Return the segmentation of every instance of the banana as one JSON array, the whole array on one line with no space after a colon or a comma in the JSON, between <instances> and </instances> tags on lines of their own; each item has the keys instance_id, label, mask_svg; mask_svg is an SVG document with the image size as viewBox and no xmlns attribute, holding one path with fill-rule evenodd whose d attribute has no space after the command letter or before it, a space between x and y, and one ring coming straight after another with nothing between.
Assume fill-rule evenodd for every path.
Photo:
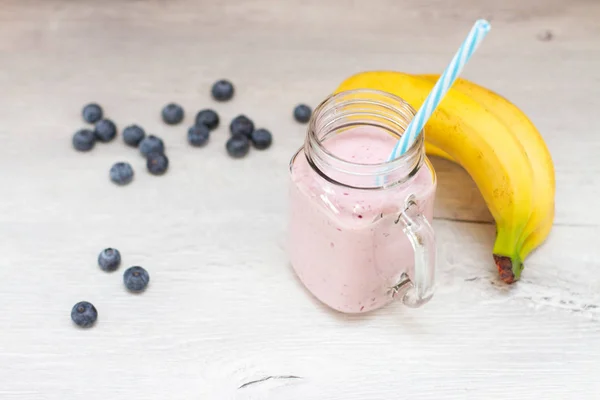
<instances>
[{"instance_id":1,"label":"banana","mask_svg":"<svg viewBox=\"0 0 600 400\"><path fill-rule=\"evenodd\" d=\"M496 222L497 232L493 253L501 278L508 283L512 283L520 277L522 266L519 241L530 217L533 203L533 175L532 168L522 145L510 131L507 126L485 107L470 97L456 90L451 90L440 104L425 127L427 141L445 152L467 170L477 185ZM374 71L357 74L347 79L337 88L336 92L364 88L381 90L398 95L409 103L415 108L419 108L433 87L433 83L425 79L399 72Z\"/></svg>"},{"instance_id":2,"label":"banana","mask_svg":"<svg viewBox=\"0 0 600 400\"><path fill-rule=\"evenodd\" d=\"M457 79L451 90L457 90L471 97L493 113L508 126L516 137L521 143L532 165L534 201L532 212L528 222L520 238L520 254L521 260L525 259L531 251L543 243L549 234L552 226L554 217L555 185L555 176L553 162L548 149L542 137L533 124L521 110L506 99L489 90L464 79ZM440 75L418 75L421 77L435 83Z\"/></svg>"},{"instance_id":3,"label":"banana","mask_svg":"<svg viewBox=\"0 0 600 400\"><path fill-rule=\"evenodd\" d=\"M549 235L551 230L553 226L554 217L555 213L555 209L553 206L549 215L545 219L541 221L540 225L530 234L524 242L519 253L521 260L525 260L525 259L529 254L543 243Z\"/></svg>"},{"instance_id":4,"label":"banana","mask_svg":"<svg viewBox=\"0 0 600 400\"><path fill-rule=\"evenodd\" d=\"M441 149L430 143L426 141L425 146L426 153L430 156L434 156L446 159L450 161L454 161L450 155Z\"/></svg>"}]
</instances>

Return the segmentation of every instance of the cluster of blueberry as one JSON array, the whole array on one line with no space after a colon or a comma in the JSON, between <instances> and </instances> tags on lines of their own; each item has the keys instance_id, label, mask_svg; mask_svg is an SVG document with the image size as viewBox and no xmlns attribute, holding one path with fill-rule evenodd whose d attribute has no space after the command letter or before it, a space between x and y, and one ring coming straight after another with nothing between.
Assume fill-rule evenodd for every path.
<instances>
[{"instance_id":1,"label":"cluster of blueberry","mask_svg":"<svg viewBox=\"0 0 600 400\"><path fill-rule=\"evenodd\" d=\"M231 157L238 158L244 157L249 151L251 145L260 150L268 149L272 143L272 133L265 129L255 129L253 121L244 115L237 115L228 126L232 136L226 141L226 150ZM165 154L165 146L161 139L153 135L146 135L144 129L137 125L130 125L123 130L122 134L124 142L131 147L139 147L141 153L147 160L146 164L149 172L154 175L161 175L165 173L169 165L169 161ZM116 137L117 129L114 123L108 119L103 119L103 109L97 104L89 104L84 107L82 114L85 121L89 123L95 124L94 130L82 129L75 133L72 140L73 146L80 151L90 151L94 146L96 141L109 142ZM218 127L220 121L218 113L211 109L203 109L197 113L194 125L188 129L187 138L190 145L197 147L204 146L209 140L210 132ZM118 162L111 167L109 176L113 182L120 185L128 184L133 180L134 172L130 164L125 162ZM212 87L211 92L213 99L221 102L230 100L234 94L234 86L228 80L219 80ZM170 125L176 125L183 121L185 112L181 106L171 102L164 107L161 114L164 122ZM312 110L308 106L301 104L294 109L294 117L298 122L305 123L310 120Z\"/></svg>"},{"instance_id":2,"label":"cluster of blueberry","mask_svg":"<svg viewBox=\"0 0 600 400\"><path fill-rule=\"evenodd\" d=\"M93 103L85 106L82 112L83 119L87 122L95 125L93 131L89 129L82 129L76 132L72 139L72 143L75 149L79 151L89 151L93 149L96 141L107 143L113 140L117 134L117 129L115 124L110 120L103 117L103 109L97 104ZM163 141L159 138L153 135L146 136L145 131L139 126L134 124L126 127L122 133L123 139L126 144L132 147L139 147L141 153L146 159L147 170L154 175L161 175L165 173L168 167L169 161L165 154ZM113 182L120 185L124 185L129 183L133 180L134 172L130 164L125 162L117 162L111 167L109 176Z\"/></svg>"},{"instance_id":3,"label":"cluster of blueberry","mask_svg":"<svg viewBox=\"0 0 600 400\"><path fill-rule=\"evenodd\" d=\"M132 292L137 293L144 291L149 283L150 278L148 272L143 268L139 266L132 266L125 271L123 277L124 284L127 289ZM86 301L81 301L74 305L71 312L71 318L75 324L81 327L91 327L97 319L98 313L94 305ZM113 272L119 268L121 261L121 256L118 250L111 248L107 248L100 253L98 257L98 263L101 269L106 272Z\"/></svg>"},{"instance_id":4,"label":"cluster of blueberry","mask_svg":"<svg viewBox=\"0 0 600 400\"><path fill-rule=\"evenodd\" d=\"M235 158L243 158L249 151L252 144L258 150L268 149L272 143L272 133L264 128L255 129L254 121L242 114L234 118L230 123L229 128L231 136L226 143L226 149L229 155ZM188 129L188 142L193 146L202 146L207 143L211 131L217 128L220 122L219 116L213 109L204 109L197 113L194 125ZM211 93L214 99L221 102L230 100L234 94L234 86L228 80L219 80L212 86ZM165 122L172 125L180 123L184 117L184 109L180 106L171 102L163 109L162 116ZM294 111L294 117L299 122L305 123L309 121L312 111L307 105L298 105Z\"/></svg>"}]
</instances>

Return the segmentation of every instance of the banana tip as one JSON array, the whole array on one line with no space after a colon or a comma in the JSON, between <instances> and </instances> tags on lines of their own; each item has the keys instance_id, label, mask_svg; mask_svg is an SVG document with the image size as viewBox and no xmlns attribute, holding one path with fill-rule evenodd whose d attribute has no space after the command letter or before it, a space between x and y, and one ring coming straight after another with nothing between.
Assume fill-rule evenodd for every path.
<instances>
[{"instance_id":1,"label":"banana tip","mask_svg":"<svg viewBox=\"0 0 600 400\"><path fill-rule=\"evenodd\" d=\"M515 281L515 275L513 271L513 262L510 257L497 255L494 255L494 260L501 278L505 283L510 284Z\"/></svg>"}]
</instances>

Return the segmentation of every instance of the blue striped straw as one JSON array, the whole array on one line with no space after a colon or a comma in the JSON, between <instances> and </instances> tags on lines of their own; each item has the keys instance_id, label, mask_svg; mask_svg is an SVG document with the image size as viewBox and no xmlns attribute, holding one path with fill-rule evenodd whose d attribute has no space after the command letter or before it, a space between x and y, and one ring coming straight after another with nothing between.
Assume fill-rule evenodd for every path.
<instances>
[{"instance_id":1,"label":"blue striped straw","mask_svg":"<svg viewBox=\"0 0 600 400\"><path fill-rule=\"evenodd\" d=\"M396 144L388 160L390 161L405 153L415 140L438 105L451 87L470 58L489 31L491 27L488 21L484 20L477 20L464 41L426 99L406 129L405 132Z\"/></svg>"}]
</instances>

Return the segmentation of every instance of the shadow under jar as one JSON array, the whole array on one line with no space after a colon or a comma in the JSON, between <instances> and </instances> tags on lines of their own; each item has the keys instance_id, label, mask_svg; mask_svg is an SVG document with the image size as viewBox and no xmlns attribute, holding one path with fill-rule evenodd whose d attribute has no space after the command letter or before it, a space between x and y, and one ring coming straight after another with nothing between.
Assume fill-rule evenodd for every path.
<instances>
[{"instance_id":1,"label":"shadow under jar","mask_svg":"<svg viewBox=\"0 0 600 400\"><path fill-rule=\"evenodd\" d=\"M435 262L435 239L431 225L436 187L435 171L425 155L423 132L404 155L388 161L394 146L415 114L414 108L401 99L388 93L369 90L354 90L336 94L325 100L315 111L309 125L304 145L292 158L290 164L291 184L289 196L290 207L288 252L294 270L307 289L318 299L333 309L347 313L366 312L383 306L398 297L408 306L417 307L427 302L433 294Z\"/></svg>"}]
</instances>

